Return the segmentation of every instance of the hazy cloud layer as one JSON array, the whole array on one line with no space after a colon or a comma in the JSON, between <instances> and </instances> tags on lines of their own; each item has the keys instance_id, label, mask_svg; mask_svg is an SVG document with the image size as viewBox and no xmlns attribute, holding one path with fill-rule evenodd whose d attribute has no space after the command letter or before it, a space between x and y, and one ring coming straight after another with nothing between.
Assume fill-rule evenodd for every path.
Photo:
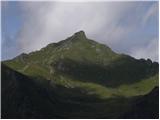
<instances>
[{"instance_id":1,"label":"hazy cloud layer","mask_svg":"<svg viewBox=\"0 0 160 120\"><path fill-rule=\"evenodd\" d=\"M148 10L145 15L143 19L143 23L146 24L147 21L152 17L157 15L158 17L158 4L153 4Z\"/></svg>"},{"instance_id":2,"label":"hazy cloud layer","mask_svg":"<svg viewBox=\"0 0 160 120\"><path fill-rule=\"evenodd\" d=\"M34 49L38 49L42 47L50 42L56 42L65 38L80 30L84 30L88 36L92 38L93 37L95 36L100 37L100 36L110 32L110 31L118 21L118 20L124 13L132 4L127 3L126 5L123 3L116 3L112 6L113 3L63 3L54 3L56 2L48 3L24 3L26 2L22 3L23 8L28 15L26 17L26 21L22 30L19 37L19 40L24 51L31 51ZM117 31L115 32L120 32L121 35L121 31ZM110 25L113 24L112 26Z\"/></svg>"},{"instance_id":3,"label":"hazy cloud layer","mask_svg":"<svg viewBox=\"0 0 160 120\"><path fill-rule=\"evenodd\" d=\"M89 38L97 40L97 41L108 45L116 51L118 52L122 52L133 55L135 57L139 58L143 57L158 61L158 37L158 33L153 34L149 35L152 37L147 37L149 31L151 30L145 31L147 27L150 19L157 19L158 13L158 2L151 4L140 2L88 2L82 3L48 2L20 2L20 6L23 14L24 19L23 24L16 37L19 48L21 52L30 52L34 50L37 50L45 46L49 43L59 41L67 37L80 30L84 30ZM133 36L137 35L137 37ZM154 21L157 22L157 20Z\"/></svg>"}]
</instances>

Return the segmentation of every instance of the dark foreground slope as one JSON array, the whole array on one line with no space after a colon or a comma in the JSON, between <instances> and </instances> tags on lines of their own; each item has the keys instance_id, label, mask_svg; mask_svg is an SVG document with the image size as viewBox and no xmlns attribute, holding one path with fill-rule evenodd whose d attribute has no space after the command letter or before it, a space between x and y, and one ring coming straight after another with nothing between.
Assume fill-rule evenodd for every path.
<instances>
[{"instance_id":1,"label":"dark foreground slope","mask_svg":"<svg viewBox=\"0 0 160 120\"><path fill-rule=\"evenodd\" d=\"M67 89L58 86L54 89L50 89L50 85L45 82L46 80L43 81L43 85L30 78L15 71L9 68L2 64L2 118L158 118L158 88L156 88L151 92L148 95L129 98L121 98L102 100L97 98L93 96L88 96L88 100L88 101L68 99L69 100L62 98L64 97L55 92L59 90L64 91ZM84 95L83 98L87 99Z\"/></svg>"},{"instance_id":2,"label":"dark foreground slope","mask_svg":"<svg viewBox=\"0 0 160 120\"><path fill-rule=\"evenodd\" d=\"M43 87L36 83L31 79L9 68L2 64L2 92L1 96L2 100L2 118L40 118L44 116L48 116L52 114L54 117L54 113L56 112L52 112L55 110L54 105L47 96L46 90Z\"/></svg>"},{"instance_id":3,"label":"dark foreground slope","mask_svg":"<svg viewBox=\"0 0 160 120\"><path fill-rule=\"evenodd\" d=\"M146 95L141 97L135 101L132 107L122 118L135 119L151 119L155 118L158 119L159 117L159 88L157 87L155 87L150 93Z\"/></svg>"}]
</instances>

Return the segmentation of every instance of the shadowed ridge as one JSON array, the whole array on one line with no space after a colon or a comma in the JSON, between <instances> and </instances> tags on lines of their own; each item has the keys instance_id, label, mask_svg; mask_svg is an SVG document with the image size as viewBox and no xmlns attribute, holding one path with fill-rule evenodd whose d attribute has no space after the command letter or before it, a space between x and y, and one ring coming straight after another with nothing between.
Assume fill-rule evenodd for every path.
<instances>
[{"instance_id":1,"label":"shadowed ridge","mask_svg":"<svg viewBox=\"0 0 160 120\"><path fill-rule=\"evenodd\" d=\"M87 38L84 31L81 30L81 31L75 33L74 36L80 37L86 39Z\"/></svg>"},{"instance_id":2,"label":"shadowed ridge","mask_svg":"<svg viewBox=\"0 0 160 120\"><path fill-rule=\"evenodd\" d=\"M156 88L152 89L152 91L146 95L143 96L139 96L137 100L134 103L130 110L123 116L121 116L121 118L130 119L158 119L159 117L159 113L158 115L159 111L159 87L154 87Z\"/></svg>"}]
</instances>

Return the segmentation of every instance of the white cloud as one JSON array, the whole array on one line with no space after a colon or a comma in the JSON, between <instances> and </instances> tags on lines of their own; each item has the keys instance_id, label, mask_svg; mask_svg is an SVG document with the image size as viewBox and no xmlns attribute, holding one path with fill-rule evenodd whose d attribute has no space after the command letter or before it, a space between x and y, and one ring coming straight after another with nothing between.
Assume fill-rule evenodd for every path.
<instances>
[{"instance_id":1,"label":"white cloud","mask_svg":"<svg viewBox=\"0 0 160 120\"><path fill-rule=\"evenodd\" d=\"M132 44L139 41L135 39L135 42L133 42L133 39L126 39L127 37L131 38L130 34L134 33L138 30L140 25L147 22L151 16L155 15L155 12L157 12L157 4L152 4L152 5L144 15L141 11L146 5L142 2L83 2L76 3L74 2L53 2L20 2L21 8L23 12L24 19L24 23L19 32L17 39L17 43L19 46L21 52L30 52L41 48L52 42L57 42L61 40L65 39L70 36L74 33L80 30L84 30L89 38L96 40L102 43L109 44L112 49L115 46L120 49L117 50L122 50L124 46L128 49L130 47L132 55L138 58L143 57L149 57L154 59L152 60L157 60L158 54L155 53L157 49L154 49L154 43L148 43L147 47L145 46L141 48L132 48ZM145 49L151 53L146 55ZM159 40L151 40L156 42ZM123 50L119 52L124 52Z\"/></svg>"},{"instance_id":2,"label":"white cloud","mask_svg":"<svg viewBox=\"0 0 160 120\"><path fill-rule=\"evenodd\" d=\"M66 38L67 37L71 35L75 32L80 30L84 30L88 36L92 38L92 37L97 36L98 33L100 37L100 32L103 31L103 33L107 34L112 30L108 27L113 27L110 25L112 25L116 24L121 17L133 4L129 3L125 3L117 2L113 4L112 2L88 3L74 3L52 2L23 2L22 4L22 8L25 12L26 16L25 21L25 23L20 33L19 38L18 38L23 52L28 52L39 49L44 46L51 42L56 42ZM118 33L116 34L124 33L121 27L116 30L114 30L115 34ZM115 25L113 29L115 29Z\"/></svg>"},{"instance_id":3,"label":"white cloud","mask_svg":"<svg viewBox=\"0 0 160 120\"><path fill-rule=\"evenodd\" d=\"M158 50L159 52L158 47L158 40L157 39L159 38L154 38L156 39L152 39L148 44L143 46L135 47L131 50L131 55L139 59L140 58L152 58L153 61L158 61L158 54L159 56Z\"/></svg>"},{"instance_id":4,"label":"white cloud","mask_svg":"<svg viewBox=\"0 0 160 120\"><path fill-rule=\"evenodd\" d=\"M158 15L158 11L157 13L158 9L158 4L156 3L154 4L152 4L152 5L148 10L145 15L144 14L143 21L142 20L143 24L146 24L149 19L155 15Z\"/></svg>"}]
</instances>

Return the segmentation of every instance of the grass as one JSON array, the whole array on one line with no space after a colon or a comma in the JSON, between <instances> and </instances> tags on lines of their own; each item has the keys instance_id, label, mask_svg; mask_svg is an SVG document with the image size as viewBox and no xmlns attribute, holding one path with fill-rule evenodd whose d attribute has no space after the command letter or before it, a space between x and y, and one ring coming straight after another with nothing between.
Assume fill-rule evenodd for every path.
<instances>
[{"instance_id":1,"label":"grass","mask_svg":"<svg viewBox=\"0 0 160 120\"><path fill-rule=\"evenodd\" d=\"M159 85L158 81L159 82L158 74L155 75L147 79L144 79L136 83L128 85L122 85L118 88L118 92L119 91L121 95L123 95L127 97L138 95L143 95L149 93L154 87Z\"/></svg>"},{"instance_id":2,"label":"grass","mask_svg":"<svg viewBox=\"0 0 160 120\"><path fill-rule=\"evenodd\" d=\"M70 79L69 77L60 75L61 76L54 76L56 77L54 82L59 85L63 86L67 88L78 88L83 90L87 93L85 94L91 94L95 95L100 98L102 99L106 99L108 98L121 96L124 97L129 97L133 96L144 95L148 93L156 86L158 86L158 74L154 76L147 79L144 79L140 81L133 84L127 85L120 85L119 87L115 88L110 88L103 86L99 84L88 82L84 82L77 80Z\"/></svg>"},{"instance_id":3,"label":"grass","mask_svg":"<svg viewBox=\"0 0 160 120\"><path fill-rule=\"evenodd\" d=\"M3 62L8 66L15 70L32 77L37 78L42 78L51 80L55 83L62 86L70 88L79 88L82 90L86 91L87 94L94 94L103 99L120 96L128 97L133 96L142 95L146 94L157 85L158 81L158 75L156 75L147 79L144 79L144 76L151 75L151 71L147 73L146 70L150 69L150 66L146 63L141 62L125 55L115 54L110 48L106 46L85 38L86 37L80 36L74 40L69 40L74 37L69 38L65 41L62 41L58 43L48 45L47 47L43 48L39 51L36 51L29 54L25 55L25 61L22 55L22 59L15 59L8 61ZM79 76L76 78L72 78L62 74L54 74L54 75L50 73L50 69L53 69L53 66L51 64L55 63L56 61L60 61L61 58L69 59L76 61L72 70L70 71L75 75L76 71L79 75L79 71L85 73L87 77L92 79L88 81L79 80ZM93 67L91 67L88 72L84 72L84 68L88 68L80 64L87 62L94 65L99 65L107 68L108 66L110 67L108 72L109 74L104 73L103 69L100 71L97 67L97 71L91 72ZM113 88L111 87L107 87L103 85L106 79L113 83L119 81L120 85ZM101 85L98 80L99 80L98 76L105 78ZM123 84L131 81L135 81L131 84ZM99 82L93 84L94 78L98 77L94 80ZM70 65L73 66L73 62L71 62ZM109 78L108 75L112 75ZM78 67L78 63L80 63Z\"/></svg>"},{"instance_id":4,"label":"grass","mask_svg":"<svg viewBox=\"0 0 160 120\"><path fill-rule=\"evenodd\" d=\"M49 70L46 68L36 64L32 64L28 65L28 67L22 72L25 74L32 77L42 78L49 79L50 73L49 75Z\"/></svg>"},{"instance_id":5,"label":"grass","mask_svg":"<svg viewBox=\"0 0 160 120\"><path fill-rule=\"evenodd\" d=\"M15 61L11 60L12 61L8 61L2 62L11 68L18 71L25 67L27 65L25 63L14 60Z\"/></svg>"}]
</instances>

